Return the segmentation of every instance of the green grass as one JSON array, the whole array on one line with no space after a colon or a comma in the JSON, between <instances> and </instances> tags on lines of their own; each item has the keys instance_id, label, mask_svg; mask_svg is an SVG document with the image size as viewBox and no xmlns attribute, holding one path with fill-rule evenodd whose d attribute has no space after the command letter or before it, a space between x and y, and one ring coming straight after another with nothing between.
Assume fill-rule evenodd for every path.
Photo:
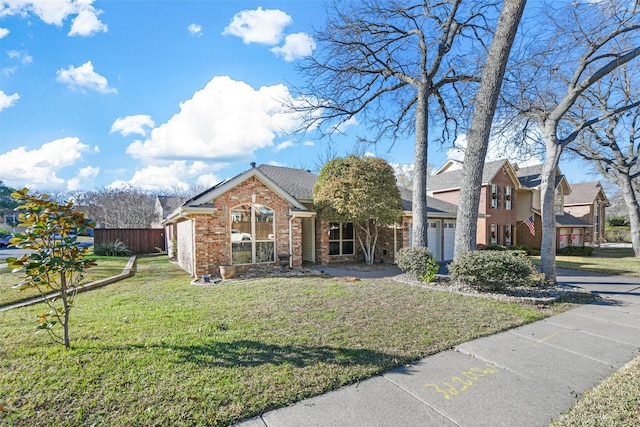
<instances>
[{"instance_id":1,"label":"green grass","mask_svg":"<svg viewBox=\"0 0 640 427\"><path fill-rule=\"evenodd\" d=\"M573 408L551 423L552 427L586 426L601 426L634 427L640 425L640 365L640 355L635 358L612 376L604 380L591 391L585 394Z\"/></svg>"},{"instance_id":2,"label":"green grass","mask_svg":"<svg viewBox=\"0 0 640 427\"><path fill-rule=\"evenodd\" d=\"M225 425L368 377L481 336L492 334L546 316L534 308L419 288L388 281L341 282L319 277L262 279L204 287L189 285L190 277L162 257L139 258L136 276L78 296L70 319L71 350L51 344L46 334L34 335L35 316L43 306L34 306L0 313L0 425L103 425L118 426L141 425Z\"/></svg>"},{"instance_id":3,"label":"green grass","mask_svg":"<svg viewBox=\"0 0 640 427\"><path fill-rule=\"evenodd\" d=\"M588 257L570 256L556 256L556 266L559 268L564 268L618 275L623 275L635 277L640 277L640 258L634 257L632 248L595 248L593 256ZM530 257L535 264L540 264L540 256Z\"/></svg>"},{"instance_id":4,"label":"green grass","mask_svg":"<svg viewBox=\"0 0 640 427\"><path fill-rule=\"evenodd\" d=\"M21 272L14 273L8 268L0 268L0 306L8 305L36 297L40 296L39 290L32 288L21 291L12 289L12 286L20 282L24 276ZM90 255L90 257L96 259L98 265L90 268L86 271L85 276L81 283L82 284L105 278L121 273L127 262L130 257L103 257Z\"/></svg>"}]
</instances>

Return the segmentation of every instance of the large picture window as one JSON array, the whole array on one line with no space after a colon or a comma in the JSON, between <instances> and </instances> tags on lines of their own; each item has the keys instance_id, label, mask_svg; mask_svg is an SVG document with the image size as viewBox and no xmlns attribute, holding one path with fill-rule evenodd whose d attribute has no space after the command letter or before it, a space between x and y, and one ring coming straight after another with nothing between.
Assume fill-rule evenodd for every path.
<instances>
[{"instance_id":1,"label":"large picture window","mask_svg":"<svg viewBox=\"0 0 640 427\"><path fill-rule=\"evenodd\" d=\"M273 210L266 206L256 203L237 206L231 210L231 225L232 264L266 263L275 261L275 214Z\"/></svg>"},{"instance_id":2,"label":"large picture window","mask_svg":"<svg viewBox=\"0 0 640 427\"><path fill-rule=\"evenodd\" d=\"M329 222L329 255L354 255L354 232L353 223Z\"/></svg>"}]
</instances>

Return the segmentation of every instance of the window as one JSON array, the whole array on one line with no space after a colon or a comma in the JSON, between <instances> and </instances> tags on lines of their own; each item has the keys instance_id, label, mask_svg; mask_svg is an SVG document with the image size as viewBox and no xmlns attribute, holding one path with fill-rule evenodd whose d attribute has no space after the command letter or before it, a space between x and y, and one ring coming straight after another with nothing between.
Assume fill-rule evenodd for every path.
<instances>
[{"instance_id":1,"label":"window","mask_svg":"<svg viewBox=\"0 0 640 427\"><path fill-rule=\"evenodd\" d=\"M600 205L599 201L595 201L594 214L594 224L593 222L594 236L596 238L598 238L600 233Z\"/></svg>"},{"instance_id":2,"label":"window","mask_svg":"<svg viewBox=\"0 0 640 427\"><path fill-rule=\"evenodd\" d=\"M512 210L513 202L512 197L513 199L513 188L511 187L505 187L504 202L504 208L508 210Z\"/></svg>"},{"instance_id":3,"label":"window","mask_svg":"<svg viewBox=\"0 0 640 427\"><path fill-rule=\"evenodd\" d=\"M495 224L491 224L490 227L490 244L497 244L498 242L498 226Z\"/></svg>"},{"instance_id":4,"label":"window","mask_svg":"<svg viewBox=\"0 0 640 427\"><path fill-rule=\"evenodd\" d=\"M496 209L500 208L499 207L500 187L497 185L491 185L491 208Z\"/></svg>"},{"instance_id":5,"label":"window","mask_svg":"<svg viewBox=\"0 0 640 427\"><path fill-rule=\"evenodd\" d=\"M504 225L504 245L507 246L511 246L513 237L512 234L512 225L508 224L509 225Z\"/></svg>"},{"instance_id":6,"label":"window","mask_svg":"<svg viewBox=\"0 0 640 427\"><path fill-rule=\"evenodd\" d=\"M232 264L239 264L275 262L275 230L274 211L268 207L260 204L248 204L236 207L231 210L231 224Z\"/></svg>"},{"instance_id":7,"label":"window","mask_svg":"<svg viewBox=\"0 0 640 427\"><path fill-rule=\"evenodd\" d=\"M562 188L557 188L555 192L555 200L554 198L555 206L555 213L558 215L563 215L564 213L564 206L563 193L561 189Z\"/></svg>"},{"instance_id":8,"label":"window","mask_svg":"<svg viewBox=\"0 0 640 427\"><path fill-rule=\"evenodd\" d=\"M329 255L354 255L354 234L353 223L349 223L329 222Z\"/></svg>"}]
</instances>

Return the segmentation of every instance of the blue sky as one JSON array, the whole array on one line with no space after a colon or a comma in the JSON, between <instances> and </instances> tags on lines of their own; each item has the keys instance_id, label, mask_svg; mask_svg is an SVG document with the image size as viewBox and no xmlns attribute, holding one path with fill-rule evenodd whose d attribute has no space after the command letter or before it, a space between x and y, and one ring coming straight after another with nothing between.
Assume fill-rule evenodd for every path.
<instances>
[{"instance_id":1,"label":"blue sky","mask_svg":"<svg viewBox=\"0 0 640 427\"><path fill-rule=\"evenodd\" d=\"M77 191L129 184L146 190L185 189L194 184L209 186L249 168L249 162L312 168L327 151L327 143L308 134L303 137L289 135L298 125L294 117L284 113L279 100L291 98L290 86L301 83L295 63L314 51L313 30L323 24L325 15L322 1L186 1L0 0L0 179L12 187L27 187L43 191ZM409 164L413 163L413 140L366 148L392 163ZM340 156L351 152L356 136L365 125L355 122L346 127L346 135L335 141L333 148ZM447 159L447 148L434 143L430 146L429 162L439 168ZM593 175L573 178L570 182L593 180Z\"/></svg>"}]
</instances>

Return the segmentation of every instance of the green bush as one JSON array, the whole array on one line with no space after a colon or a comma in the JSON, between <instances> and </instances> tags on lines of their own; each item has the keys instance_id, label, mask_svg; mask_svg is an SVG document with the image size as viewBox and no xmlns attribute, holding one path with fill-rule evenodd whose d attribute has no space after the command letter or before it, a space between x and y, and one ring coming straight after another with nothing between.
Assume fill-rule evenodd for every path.
<instances>
[{"instance_id":1,"label":"green bush","mask_svg":"<svg viewBox=\"0 0 640 427\"><path fill-rule=\"evenodd\" d=\"M434 281L436 275L438 271L439 265L428 248L420 247L407 247L399 250L396 257L396 260L398 267L407 273L416 277L427 283Z\"/></svg>"},{"instance_id":2,"label":"green bush","mask_svg":"<svg viewBox=\"0 0 640 427\"><path fill-rule=\"evenodd\" d=\"M629 218L625 217L612 217L607 219L607 224L611 226L629 226L630 222Z\"/></svg>"},{"instance_id":3,"label":"green bush","mask_svg":"<svg viewBox=\"0 0 640 427\"><path fill-rule=\"evenodd\" d=\"M504 251L508 250L506 246L504 246L497 244L493 244L484 246L478 248L478 250L487 250L500 251Z\"/></svg>"},{"instance_id":4,"label":"green bush","mask_svg":"<svg viewBox=\"0 0 640 427\"><path fill-rule=\"evenodd\" d=\"M94 245L94 254L100 256L126 256L131 254L130 250L121 240L117 240L113 242L104 242Z\"/></svg>"},{"instance_id":5,"label":"green bush","mask_svg":"<svg viewBox=\"0 0 640 427\"><path fill-rule=\"evenodd\" d=\"M541 254L540 248L536 248L528 247L525 245L515 245L510 248L510 249L515 252L522 252L529 256L540 256Z\"/></svg>"},{"instance_id":6,"label":"green bush","mask_svg":"<svg viewBox=\"0 0 640 427\"><path fill-rule=\"evenodd\" d=\"M534 276L537 272L529 259L522 255L509 251L474 251L465 253L459 256L448 266L450 275L452 281L466 284L479 291L503 291L510 287L521 286L531 286L534 282Z\"/></svg>"},{"instance_id":7,"label":"green bush","mask_svg":"<svg viewBox=\"0 0 640 427\"><path fill-rule=\"evenodd\" d=\"M557 255L568 256L593 256L593 247L589 246L567 246L556 251Z\"/></svg>"}]
</instances>

